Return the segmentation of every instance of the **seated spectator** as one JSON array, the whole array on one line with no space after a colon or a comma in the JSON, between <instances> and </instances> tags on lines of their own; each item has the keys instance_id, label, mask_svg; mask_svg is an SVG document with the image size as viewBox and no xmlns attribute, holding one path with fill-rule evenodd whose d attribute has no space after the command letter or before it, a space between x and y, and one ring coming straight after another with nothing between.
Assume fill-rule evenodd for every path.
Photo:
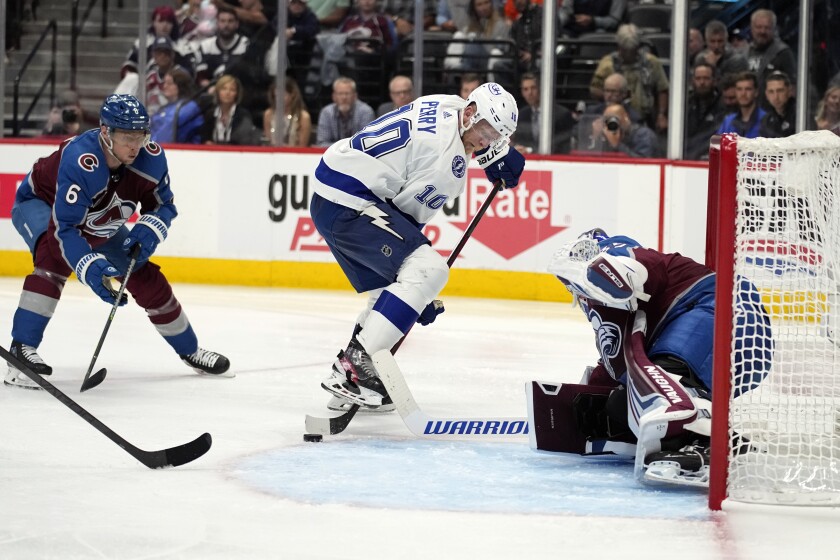
<instances>
[{"instance_id":1,"label":"seated spectator","mask_svg":"<svg viewBox=\"0 0 840 560\"><path fill-rule=\"evenodd\" d=\"M236 77L225 74L218 78L214 88L213 99L214 103L203 112L203 124L199 132L203 144L246 145L260 145L260 133L254 125L251 114L239 105L241 101L243 93L241 84Z\"/></svg>"},{"instance_id":2,"label":"seated spectator","mask_svg":"<svg viewBox=\"0 0 840 560\"><path fill-rule=\"evenodd\" d=\"M790 47L778 38L776 32L776 15L772 10L760 9L753 12L751 16L750 30L752 38L747 56L749 69L756 74L759 91L759 105L765 107L764 88L767 77L775 71L784 72L791 80L796 74L796 59Z\"/></svg>"},{"instance_id":3,"label":"seated spectator","mask_svg":"<svg viewBox=\"0 0 840 560\"><path fill-rule=\"evenodd\" d=\"M236 3L228 2L224 0L211 0L218 10L225 9L232 10L239 23L239 32L244 36L250 38L254 36L260 29L267 25L275 14L276 1L272 0L240 0Z\"/></svg>"},{"instance_id":4,"label":"seated spectator","mask_svg":"<svg viewBox=\"0 0 840 560\"><path fill-rule=\"evenodd\" d=\"M617 51L604 56L599 62L590 85L590 91L593 99L602 100L605 77L618 72L626 77L630 94L631 105L640 115L645 123L660 132L668 128L668 102L669 82L659 59L643 49L639 30L634 24L624 24L619 27L616 33Z\"/></svg>"},{"instance_id":5,"label":"seated spectator","mask_svg":"<svg viewBox=\"0 0 840 560\"><path fill-rule=\"evenodd\" d=\"M348 138L360 130L375 118L374 110L368 105L358 99L355 81L346 77L339 77L332 84L332 103L324 107L319 114L316 143L320 146L328 146L341 139Z\"/></svg>"},{"instance_id":6,"label":"seated spectator","mask_svg":"<svg viewBox=\"0 0 840 560\"><path fill-rule=\"evenodd\" d=\"M634 109L631 103L629 90L626 78L621 74L617 73L613 73L604 80L603 93L603 101L596 104L587 106L584 113L590 114L602 115L607 106L611 104L621 104L625 108L631 121L635 123L641 123L643 120L639 112Z\"/></svg>"},{"instance_id":7,"label":"seated spectator","mask_svg":"<svg viewBox=\"0 0 840 560\"><path fill-rule=\"evenodd\" d=\"M703 62L711 64L716 68L718 76L722 78L730 74L735 75L750 69L746 58L728 43L728 30L723 22L716 20L712 20L705 26L705 33L706 49L700 52L697 57L696 62Z\"/></svg>"},{"instance_id":8,"label":"seated spectator","mask_svg":"<svg viewBox=\"0 0 840 560\"><path fill-rule=\"evenodd\" d=\"M493 5L492 0L469 0L468 24L454 33L453 39L470 40L505 40L509 38L509 25L498 9ZM463 41L451 43L447 49L447 56L444 61L444 68L449 71L484 72L488 70L488 62L494 62L490 59L494 46L487 43L482 44Z\"/></svg>"},{"instance_id":9,"label":"seated spectator","mask_svg":"<svg viewBox=\"0 0 840 560\"><path fill-rule=\"evenodd\" d=\"M519 106L519 114L517 128L511 140L517 150L523 153L531 153L539 150L539 143L540 129L542 120L540 107L541 103L539 81L536 75L531 73L525 73L520 80L520 90L524 103ZM570 111L559 104L555 104L553 111L553 121L550 153L557 154L564 154L569 153L571 146L571 137L575 122Z\"/></svg>"},{"instance_id":10,"label":"seated spectator","mask_svg":"<svg viewBox=\"0 0 840 560\"><path fill-rule=\"evenodd\" d=\"M716 70L714 66L706 62L698 62L692 70L691 92L688 97L686 118L685 122L686 130L686 138L684 150L684 158L692 160L703 160L708 158L709 141L720 125L726 111L720 95L716 88Z\"/></svg>"},{"instance_id":11,"label":"seated spectator","mask_svg":"<svg viewBox=\"0 0 840 560\"><path fill-rule=\"evenodd\" d=\"M231 7L219 7L216 24L216 36L205 39L200 42L196 51L196 80L201 87L205 86L212 80L224 74L244 56L249 45L249 38L238 32L240 23L237 14Z\"/></svg>"},{"instance_id":12,"label":"seated spectator","mask_svg":"<svg viewBox=\"0 0 840 560\"><path fill-rule=\"evenodd\" d=\"M63 139L71 137L92 128L91 123L85 118L85 114L80 104L79 97L75 91L71 90L65 90L59 97L55 106L51 109L44 127L42 131L42 136L54 137Z\"/></svg>"},{"instance_id":13,"label":"seated spectator","mask_svg":"<svg viewBox=\"0 0 840 560\"><path fill-rule=\"evenodd\" d=\"M152 11L152 24L147 31L146 43L147 49L147 66L152 66L152 50L154 42L157 37L166 37L171 40L174 56L174 62L184 68L189 72L193 72L192 51L187 44L179 40L176 15L174 9L168 6L159 6ZM136 88L137 75L138 71L137 65L139 57L139 40L135 40L121 68L120 78L125 79L128 74L136 74L128 79L133 80Z\"/></svg>"},{"instance_id":14,"label":"seated spectator","mask_svg":"<svg viewBox=\"0 0 840 560\"><path fill-rule=\"evenodd\" d=\"M460 78L459 94L462 99L467 99L470 94L484 82L478 74L474 73L465 73Z\"/></svg>"},{"instance_id":15,"label":"seated spectator","mask_svg":"<svg viewBox=\"0 0 840 560\"><path fill-rule=\"evenodd\" d=\"M391 18L394 24L399 39L412 35L414 28L414 0L383 0L381 3L381 11ZM424 12L423 29L428 30L434 25L435 21L436 8L433 3L428 1L424 3Z\"/></svg>"},{"instance_id":16,"label":"seated spectator","mask_svg":"<svg viewBox=\"0 0 840 560\"><path fill-rule=\"evenodd\" d=\"M308 0L309 7L315 14L322 29L327 30L335 30L350 12L350 0Z\"/></svg>"},{"instance_id":17,"label":"seated spectator","mask_svg":"<svg viewBox=\"0 0 840 560\"><path fill-rule=\"evenodd\" d=\"M750 39L749 30L743 30L739 28L734 28L729 34L729 43L735 52L746 58L750 45Z\"/></svg>"},{"instance_id":18,"label":"seated spectator","mask_svg":"<svg viewBox=\"0 0 840 560\"><path fill-rule=\"evenodd\" d=\"M358 30L364 30L364 33L353 33L353 36L364 38L368 37L378 40L374 42L354 42L348 50L352 53L359 53L382 56L386 53L391 53L395 50L397 43L396 30L392 21L383 13L377 11L377 0L354 0L354 12L343 20L338 29L340 33L351 33Z\"/></svg>"},{"instance_id":19,"label":"seated spectator","mask_svg":"<svg viewBox=\"0 0 840 560\"><path fill-rule=\"evenodd\" d=\"M719 85L718 89L721 94L721 99L726 114L739 111L739 108L736 89L736 82L739 74L724 74L719 80Z\"/></svg>"},{"instance_id":20,"label":"seated spectator","mask_svg":"<svg viewBox=\"0 0 840 560\"><path fill-rule=\"evenodd\" d=\"M168 71L165 76L162 84L163 92L169 103L151 116L151 140L158 143L169 143L173 142L198 144L201 140L200 130L204 122L201 109L193 97L195 86L191 76L183 69L175 68Z\"/></svg>"},{"instance_id":21,"label":"seated spectator","mask_svg":"<svg viewBox=\"0 0 840 560\"><path fill-rule=\"evenodd\" d=\"M183 3L181 8L176 12L176 16L178 24L179 36L182 40L190 43L197 42L203 39L214 36L216 32L216 24L217 8L208 0L188 0Z\"/></svg>"},{"instance_id":22,"label":"seated spectator","mask_svg":"<svg viewBox=\"0 0 840 560\"><path fill-rule=\"evenodd\" d=\"M437 10L433 30L439 30L454 33L466 27L469 22L469 15L471 0L437 0Z\"/></svg>"},{"instance_id":23,"label":"seated spectator","mask_svg":"<svg viewBox=\"0 0 840 560\"><path fill-rule=\"evenodd\" d=\"M315 37L320 31L320 25L315 14L307 5L305 0L290 0L288 5L287 22L285 37L287 42L286 51L290 69L299 83L303 83L309 68L316 42ZM272 76L276 75L277 38L269 49L267 60L272 57L273 52L274 65L268 74Z\"/></svg>"},{"instance_id":24,"label":"seated spectator","mask_svg":"<svg viewBox=\"0 0 840 560\"><path fill-rule=\"evenodd\" d=\"M614 104L608 106L604 111L603 118L592 122L592 132L589 145L584 147L584 151L591 151L603 153L623 154L632 157L656 157L658 140L655 132L643 124L633 124L622 105Z\"/></svg>"},{"instance_id":25,"label":"seated spectator","mask_svg":"<svg viewBox=\"0 0 840 560\"><path fill-rule=\"evenodd\" d=\"M733 132L744 138L755 138L760 136L760 124L766 113L758 105L758 80L755 74L751 72L743 72L736 77L736 94L739 108L737 112L726 115L716 134L721 134Z\"/></svg>"},{"instance_id":26,"label":"seated spectator","mask_svg":"<svg viewBox=\"0 0 840 560\"><path fill-rule=\"evenodd\" d=\"M523 72L537 70L536 61L540 54L538 51L543 31L543 7L529 0L515 0L514 4L520 15L513 23L511 27L511 38L517 46L517 60L519 64L519 70Z\"/></svg>"},{"instance_id":27,"label":"seated spectator","mask_svg":"<svg viewBox=\"0 0 840 560\"><path fill-rule=\"evenodd\" d=\"M284 109L287 117L281 122L281 132L277 136L274 117L276 110L276 83L271 85L268 92L269 108L263 113L263 134L268 144L295 147L308 147L311 143L312 122L310 114L306 108L299 86L293 78L287 78L285 84Z\"/></svg>"},{"instance_id":28,"label":"seated spectator","mask_svg":"<svg viewBox=\"0 0 840 560\"><path fill-rule=\"evenodd\" d=\"M703 33L698 29L692 26L689 30L689 37L687 46L688 62L688 67L692 68L696 62L697 56L705 49L706 45Z\"/></svg>"},{"instance_id":29,"label":"seated spectator","mask_svg":"<svg viewBox=\"0 0 840 560\"><path fill-rule=\"evenodd\" d=\"M627 5L627 0L564 0L557 9L559 29L558 34L575 37L585 33L600 32L615 32L619 25L623 21Z\"/></svg>"},{"instance_id":30,"label":"seated spectator","mask_svg":"<svg viewBox=\"0 0 840 560\"><path fill-rule=\"evenodd\" d=\"M790 136L796 132L796 105L791 82L787 75L781 72L775 72L767 77L765 88L765 96L768 107L761 123L760 136L770 138L777 138Z\"/></svg>"},{"instance_id":31,"label":"seated spectator","mask_svg":"<svg viewBox=\"0 0 840 560\"><path fill-rule=\"evenodd\" d=\"M175 68L180 69L190 75L187 69L175 63L176 55L172 41L166 36L161 36L154 39L151 45L151 56L149 68L146 77L146 101L145 105L150 114L156 112L169 102L163 91L162 83L167 72ZM136 79L132 84L124 78L114 93L137 95L139 88Z\"/></svg>"},{"instance_id":32,"label":"seated spectator","mask_svg":"<svg viewBox=\"0 0 840 560\"><path fill-rule=\"evenodd\" d=\"M379 117L393 110L408 104L415 99L413 82L410 77L398 75L391 79L389 83L389 94L391 101L383 103L377 108L376 116Z\"/></svg>"},{"instance_id":33,"label":"seated spectator","mask_svg":"<svg viewBox=\"0 0 840 560\"><path fill-rule=\"evenodd\" d=\"M818 105L815 117L815 122L818 130L830 130L840 136L840 86L834 86L828 88Z\"/></svg>"}]
</instances>

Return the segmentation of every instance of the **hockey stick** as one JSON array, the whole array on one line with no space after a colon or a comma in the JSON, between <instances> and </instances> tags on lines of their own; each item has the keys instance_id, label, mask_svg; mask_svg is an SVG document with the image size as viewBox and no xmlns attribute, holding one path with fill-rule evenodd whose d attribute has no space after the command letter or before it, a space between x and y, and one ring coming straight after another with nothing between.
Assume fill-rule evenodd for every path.
<instances>
[{"instance_id":1,"label":"hockey stick","mask_svg":"<svg viewBox=\"0 0 840 560\"><path fill-rule=\"evenodd\" d=\"M0 346L0 356L12 367L16 368L103 434L147 467L155 469L179 466L190 462L204 455L211 448L212 440L210 433L205 433L189 443L166 449L155 451L146 451L138 448L123 438L41 376L33 372L17 358L4 348Z\"/></svg>"},{"instance_id":2,"label":"hockey stick","mask_svg":"<svg viewBox=\"0 0 840 560\"><path fill-rule=\"evenodd\" d=\"M118 292L116 293L115 300L93 355L88 369L81 385L80 393L95 387L103 382L107 374L107 369L104 367L91 376L91 372L97 359L105 338L113 321L116 312L125 291L127 283L136 263L137 258L139 254L141 246L138 242L132 248L129 254L130 260L127 270Z\"/></svg>"},{"instance_id":3,"label":"hockey stick","mask_svg":"<svg viewBox=\"0 0 840 560\"><path fill-rule=\"evenodd\" d=\"M360 408L358 404L353 404L348 411L337 417L327 418L306 415L305 422L306 431L308 434L335 435L344 431ZM504 181L497 181L480 208L472 220L447 260L447 266L451 268L468 240L499 191L503 190L505 186ZM391 354L397 351L408 334L408 331L396 344L391 350Z\"/></svg>"},{"instance_id":4,"label":"hockey stick","mask_svg":"<svg viewBox=\"0 0 840 560\"><path fill-rule=\"evenodd\" d=\"M373 362L380 377L405 424L415 436L423 436L460 439L467 437L486 440L519 435L527 436L529 432L528 418L504 417L466 418L462 417L434 418L425 414L417 404L391 352L387 350L381 350L372 356Z\"/></svg>"}]
</instances>

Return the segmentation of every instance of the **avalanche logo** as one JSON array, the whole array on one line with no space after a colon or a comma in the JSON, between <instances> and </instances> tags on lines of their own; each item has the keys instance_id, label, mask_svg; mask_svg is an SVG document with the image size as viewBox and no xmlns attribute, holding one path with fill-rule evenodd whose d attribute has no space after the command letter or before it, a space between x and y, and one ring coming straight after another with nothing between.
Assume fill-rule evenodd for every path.
<instances>
[{"instance_id":1,"label":"avalanche logo","mask_svg":"<svg viewBox=\"0 0 840 560\"><path fill-rule=\"evenodd\" d=\"M160 145L153 141L149 141L146 145L145 148L148 153L153 156L158 156L162 151Z\"/></svg>"},{"instance_id":2,"label":"avalanche logo","mask_svg":"<svg viewBox=\"0 0 840 560\"><path fill-rule=\"evenodd\" d=\"M499 84L491 82L492 83L488 83L488 88L493 95L501 95L501 86L499 86Z\"/></svg>"},{"instance_id":3,"label":"avalanche logo","mask_svg":"<svg viewBox=\"0 0 840 560\"><path fill-rule=\"evenodd\" d=\"M464 177L466 170L466 163L465 159L461 155L456 155L452 162L452 171L455 177L460 179Z\"/></svg>"},{"instance_id":4,"label":"avalanche logo","mask_svg":"<svg viewBox=\"0 0 840 560\"><path fill-rule=\"evenodd\" d=\"M615 323L604 321L600 315L595 310L589 309L588 318L596 334L597 345L604 364L614 378L616 377L612 367L611 360L617 357L621 350L621 330Z\"/></svg>"},{"instance_id":5,"label":"avalanche logo","mask_svg":"<svg viewBox=\"0 0 840 560\"><path fill-rule=\"evenodd\" d=\"M92 172L99 166L99 162L97 157L93 154L89 153L85 153L79 156L78 161L79 166L84 170L88 172Z\"/></svg>"},{"instance_id":6,"label":"avalanche logo","mask_svg":"<svg viewBox=\"0 0 840 560\"><path fill-rule=\"evenodd\" d=\"M115 193L112 197L110 202L102 209L89 212L85 221L85 232L89 233L97 237L107 238L113 236L118 230L133 214L137 206L132 201L124 201Z\"/></svg>"}]
</instances>

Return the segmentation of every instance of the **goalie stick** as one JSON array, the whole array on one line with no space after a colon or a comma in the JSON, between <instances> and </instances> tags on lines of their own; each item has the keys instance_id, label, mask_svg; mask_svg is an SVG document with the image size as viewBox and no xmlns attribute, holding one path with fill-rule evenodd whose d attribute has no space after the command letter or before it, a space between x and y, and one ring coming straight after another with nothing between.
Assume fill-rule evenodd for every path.
<instances>
[{"instance_id":1,"label":"goalie stick","mask_svg":"<svg viewBox=\"0 0 840 560\"><path fill-rule=\"evenodd\" d=\"M348 411L337 417L328 418L306 415L305 422L306 432L312 434L335 435L344 431L360 408L359 404L353 404ZM480 208L472 220L447 260L447 266L451 268L481 219L486 212L496 195L500 191L505 187L504 181L497 181ZM391 350L393 354L398 350L408 333L406 333Z\"/></svg>"},{"instance_id":2,"label":"goalie stick","mask_svg":"<svg viewBox=\"0 0 840 560\"><path fill-rule=\"evenodd\" d=\"M0 355L10 366L19 370L42 388L123 449L133 457L149 468L156 469L179 466L190 462L204 455L211 448L212 440L210 433L205 433L189 443L166 449L154 451L148 451L140 449L126 440L41 376L33 372L7 350L0 346Z\"/></svg>"},{"instance_id":3,"label":"goalie stick","mask_svg":"<svg viewBox=\"0 0 840 560\"><path fill-rule=\"evenodd\" d=\"M395 405L396 409L406 425L415 436L463 439L463 437L473 437L481 439L492 439L500 437L520 435L527 436L529 432L528 418L503 417L464 418L460 417L434 418L425 414L417 404L391 352L387 350L381 350L372 356L373 362L380 377Z\"/></svg>"},{"instance_id":4,"label":"goalie stick","mask_svg":"<svg viewBox=\"0 0 840 560\"><path fill-rule=\"evenodd\" d=\"M107 368L102 368L93 375L91 373L107 334L123 295L130 276L136 264L136 261L141 249L141 245L137 242L132 248L129 254L130 261L120 287L115 296L115 300L108 318L93 355L88 369L81 385L80 393L95 387L103 382L107 374Z\"/></svg>"}]
</instances>

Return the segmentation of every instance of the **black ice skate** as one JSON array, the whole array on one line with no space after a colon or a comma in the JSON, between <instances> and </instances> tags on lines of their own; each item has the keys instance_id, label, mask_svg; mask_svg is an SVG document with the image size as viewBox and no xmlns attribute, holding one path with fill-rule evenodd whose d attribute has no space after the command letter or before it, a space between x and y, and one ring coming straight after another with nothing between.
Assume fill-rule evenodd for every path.
<instances>
[{"instance_id":1,"label":"black ice skate","mask_svg":"<svg viewBox=\"0 0 840 560\"><path fill-rule=\"evenodd\" d=\"M51 375L53 369L46 364L38 354L35 348L17 341L13 341L10 347L10 353L19 359L33 372L43 376ZM8 371L4 380L6 385L38 390L41 388L17 369L9 365Z\"/></svg>"},{"instance_id":2,"label":"black ice skate","mask_svg":"<svg viewBox=\"0 0 840 560\"><path fill-rule=\"evenodd\" d=\"M195 371L200 374L216 377L224 377L229 378L234 377L234 372L229 372L230 362L226 357L218 353L206 350L199 347L196 352L190 355L181 355L180 357L184 363L191 367Z\"/></svg>"},{"instance_id":3,"label":"black ice skate","mask_svg":"<svg viewBox=\"0 0 840 560\"><path fill-rule=\"evenodd\" d=\"M322 387L337 397L364 407L379 407L393 404L375 369L370 355L366 352L357 339L352 338L346 350L339 352L337 361L333 364L331 376L322 382Z\"/></svg>"},{"instance_id":4,"label":"black ice skate","mask_svg":"<svg viewBox=\"0 0 840 560\"><path fill-rule=\"evenodd\" d=\"M665 450L652 453L645 458L645 472L644 477L646 481L668 483L682 485L707 487L709 479L709 464L710 450L707 444L696 442L676 450L669 451Z\"/></svg>"}]
</instances>

